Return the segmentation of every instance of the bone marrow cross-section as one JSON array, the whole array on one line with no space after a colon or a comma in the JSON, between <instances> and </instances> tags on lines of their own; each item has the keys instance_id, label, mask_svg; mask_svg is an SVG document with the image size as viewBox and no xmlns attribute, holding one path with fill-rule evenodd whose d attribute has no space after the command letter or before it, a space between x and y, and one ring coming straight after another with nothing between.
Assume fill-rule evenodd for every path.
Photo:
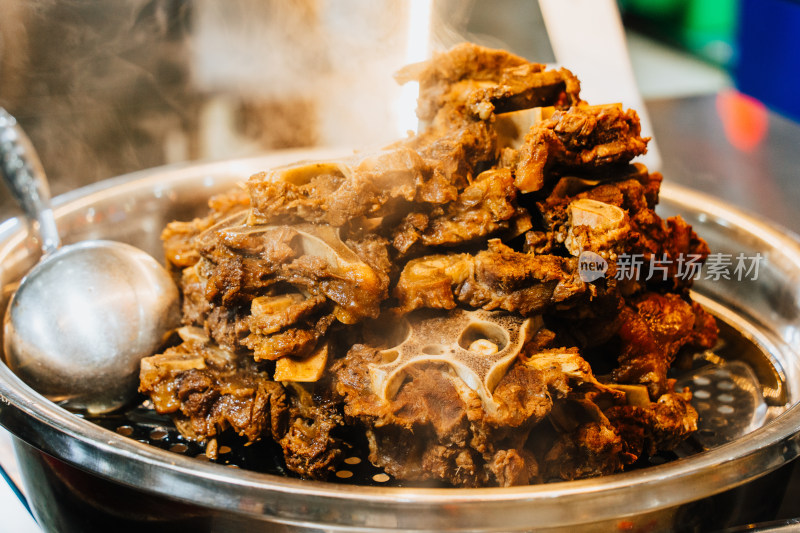
<instances>
[{"instance_id":1,"label":"bone marrow cross-section","mask_svg":"<svg viewBox=\"0 0 800 533\"><path fill-rule=\"evenodd\" d=\"M406 327L408 334L401 344L377 353L384 363L370 366L373 387L378 396L385 400L393 398L402 383L407 365L422 364L433 362L446 364L466 386L477 393L487 411L496 412L496 405L492 398L492 392L511 364L520 354L525 344L541 326L541 317L525 319L502 312L470 311L457 309L442 316L425 319L408 318Z\"/></svg>"}]
</instances>

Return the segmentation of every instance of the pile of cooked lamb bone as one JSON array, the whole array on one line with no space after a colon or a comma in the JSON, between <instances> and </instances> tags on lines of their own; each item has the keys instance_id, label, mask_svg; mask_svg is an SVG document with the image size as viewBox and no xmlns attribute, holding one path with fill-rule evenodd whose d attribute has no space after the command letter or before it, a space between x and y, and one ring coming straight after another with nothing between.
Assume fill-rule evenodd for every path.
<instances>
[{"instance_id":1,"label":"pile of cooked lamb bone","mask_svg":"<svg viewBox=\"0 0 800 533\"><path fill-rule=\"evenodd\" d=\"M170 223L162 234L167 261L182 291L183 323L173 344L141 362L140 388L159 413L169 413L183 437L206 444L206 455L215 459L219 436L231 431L247 442L272 439L282 447L287 469L304 478L327 479L347 455L347 435L362 435L370 462L398 480L430 480L458 487L505 486L584 478L622 471L641 459L676 447L698 427L688 390L676 391L667 371L683 353L712 348L718 333L715 319L689 297L692 280L677 274L676 257L706 258L709 248L680 217L661 219L655 212L662 176L631 160L647 151L636 112L617 104L590 105L580 99L580 82L568 69L551 69L503 51L463 43L423 63L407 66L396 75L400 82L418 81L420 131L379 150L331 160L304 162L260 172L230 192L210 199L207 217ZM624 255L663 261L662 276L618 275ZM588 254L605 266L591 277L583 275L579 262Z\"/></svg>"}]
</instances>

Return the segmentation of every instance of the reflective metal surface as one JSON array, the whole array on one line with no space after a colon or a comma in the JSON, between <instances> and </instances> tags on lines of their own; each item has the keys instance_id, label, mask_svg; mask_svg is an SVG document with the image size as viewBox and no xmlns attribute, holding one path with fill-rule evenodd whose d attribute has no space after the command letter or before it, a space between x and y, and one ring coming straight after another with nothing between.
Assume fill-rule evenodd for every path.
<instances>
[{"instance_id":1,"label":"reflective metal surface","mask_svg":"<svg viewBox=\"0 0 800 533\"><path fill-rule=\"evenodd\" d=\"M40 160L31 142L14 117L0 106L0 175L17 203L31 222L36 223L44 254L54 252L60 245L60 240L50 205L50 197L49 186Z\"/></svg>"},{"instance_id":2,"label":"reflective metal surface","mask_svg":"<svg viewBox=\"0 0 800 533\"><path fill-rule=\"evenodd\" d=\"M646 102L653 121L654 133L664 156L661 170L667 182L680 184L711 195L730 205L738 206L800 234L800 188L798 184L798 169L800 165L800 123L752 104L744 109L724 97L724 93ZM749 120L766 120L766 129L759 132L752 131ZM753 136L748 146L742 147L737 139L743 135Z\"/></svg>"},{"instance_id":3,"label":"reflective metal surface","mask_svg":"<svg viewBox=\"0 0 800 533\"><path fill-rule=\"evenodd\" d=\"M170 274L148 254L128 244L102 240L87 241L61 248L59 234L51 207L47 179L35 150L15 118L0 107L0 174L35 230L44 255L40 263L25 276L12 299L4 320L4 346L8 364L24 381L46 397L63 405L96 413L107 412L123 406L136 397L139 360L156 350L170 330L179 325L179 294Z\"/></svg>"},{"instance_id":4,"label":"reflective metal surface","mask_svg":"<svg viewBox=\"0 0 800 533\"><path fill-rule=\"evenodd\" d=\"M153 257L130 245L111 241L86 241L62 248L49 255L26 276L9 305L4 321L4 341L7 365L25 382L47 398L71 408L96 413L106 412L124 405L136 397L140 359L158 349L167 333L179 323L179 294L172 278Z\"/></svg>"},{"instance_id":5,"label":"reflective metal surface","mask_svg":"<svg viewBox=\"0 0 800 533\"><path fill-rule=\"evenodd\" d=\"M171 453L128 439L70 414L37 395L6 367L0 364L0 422L20 439L19 447L27 483L37 515L53 514L53 495L65 493L97 510L109 486L136 492L142 499L126 499L115 508L118 521L142 519L150 524L189 523L201 530L278 531L286 529L355 531L373 528L437 531L446 530L519 530L604 531L616 528L648 527L648 531L675 530L679 524L703 523L699 517L710 511L739 512L737 487L757 487L747 496L750 507L781 497L763 488L783 486L769 474L799 455L800 399L800 289L800 245L796 238L707 196L665 184L662 190L661 215L681 213L719 253L760 253L766 258L756 280L701 280L696 287L697 298L744 336L766 362L751 364L771 405L767 424L725 445L666 464L602 478L525 487L480 489L421 489L348 486L298 480L228 468ZM323 158L330 153L282 153L262 158L146 171L59 197L56 215L69 240L100 237L126 241L158 255L160 248L158 233L167 221L201 213L207 197L245 179L250 173L303 158ZM18 219L0 225L0 265L5 296L35 260L35 252L26 247L25 233ZM724 497L725 507L707 504ZM740 353L745 363L754 354ZM98 483L89 486L87 476Z\"/></svg>"}]
</instances>

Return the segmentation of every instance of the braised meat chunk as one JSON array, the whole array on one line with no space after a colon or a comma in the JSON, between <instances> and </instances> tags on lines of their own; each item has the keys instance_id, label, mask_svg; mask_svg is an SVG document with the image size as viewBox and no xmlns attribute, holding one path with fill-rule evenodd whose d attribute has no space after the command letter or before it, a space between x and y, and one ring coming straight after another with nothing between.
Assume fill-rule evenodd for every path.
<instances>
[{"instance_id":1,"label":"braised meat chunk","mask_svg":"<svg viewBox=\"0 0 800 533\"><path fill-rule=\"evenodd\" d=\"M624 110L618 105L599 106L576 106L564 111L557 111L548 119L532 128L526 137L515 169L516 175L515 183L522 192L534 192L543 189L547 171L556 169L589 172L615 163L628 162L636 156L645 153L648 139L640 137L640 124L637 114L631 110Z\"/></svg>"},{"instance_id":2,"label":"braised meat chunk","mask_svg":"<svg viewBox=\"0 0 800 533\"><path fill-rule=\"evenodd\" d=\"M667 373L679 349L686 345L692 345L698 349L708 349L713 347L713 343L716 339L716 326L703 309L696 304L691 304L674 294L647 293L630 299L620 313L621 325L618 332L622 348L618 358L620 365L614 372L615 380L621 383L640 383L648 386L652 396L657 397L668 392L668 384Z\"/></svg>"},{"instance_id":3,"label":"braised meat chunk","mask_svg":"<svg viewBox=\"0 0 800 533\"><path fill-rule=\"evenodd\" d=\"M498 309L519 313L524 316L542 313L557 304L567 304L585 291L587 287L578 275L576 259L549 255L535 255L517 252L498 241L489 241L489 249L481 251L475 255L459 254L426 256L407 262L394 289L403 313L424 307L451 309L459 304L491 310Z\"/></svg>"},{"instance_id":4,"label":"braised meat chunk","mask_svg":"<svg viewBox=\"0 0 800 533\"><path fill-rule=\"evenodd\" d=\"M285 391L281 385L270 380L266 372L260 371L250 360L238 357L233 353L213 344L201 331L194 328L184 328L181 332L184 342L163 353L143 360L141 365L140 390L149 394L158 412L176 414L176 422L181 432L202 440L215 437L229 427L242 436L254 441L266 433L274 437L284 434L288 413L288 406Z\"/></svg>"},{"instance_id":5,"label":"braised meat chunk","mask_svg":"<svg viewBox=\"0 0 800 533\"><path fill-rule=\"evenodd\" d=\"M176 426L183 435L191 439L212 442L224 431L231 430L252 442L265 438L275 439L284 449L287 466L297 473L311 478L324 479L332 472L344 453L344 442L332 435L343 422L337 410L324 402L315 402L310 399L312 393L298 384L283 385L269 378L269 374L247 357L241 357L217 346L197 328L184 328L180 331L183 342L161 354L144 359L141 366L140 391L149 395L157 411L173 414Z\"/></svg>"},{"instance_id":6,"label":"braised meat chunk","mask_svg":"<svg viewBox=\"0 0 800 533\"><path fill-rule=\"evenodd\" d=\"M209 443L209 455L222 432L234 432L249 443L268 438L281 446L287 468L302 477L327 480L351 447L364 447L370 462L398 480L436 482L465 487L506 486L583 478L623 471L649 455L678 447L698 426L688 393L674 390L671 368L681 352L713 348L717 333L715 319L691 299L692 276L683 276L681 260L700 265L710 253L707 244L679 217L662 219L656 212L662 176L631 160L647 151L637 114L618 105L590 105L580 99L580 81L567 69L554 70L506 52L464 43L423 63L406 67L397 75L399 82L418 81L420 131L383 148L326 161L305 161L256 173L241 187L211 200L206 217L169 224L162 234L167 261L183 293L183 324L179 340L141 363L140 388L160 413L169 413L185 438ZM644 264L669 263L651 277L629 267L633 255Z\"/></svg>"},{"instance_id":7,"label":"braised meat chunk","mask_svg":"<svg viewBox=\"0 0 800 533\"><path fill-rule=\"evenodd\" d=\"M393 245L401 254L410 255L417 251L437 246L453 247L478 242L483 238L501 233L509 239L519 235L532 228L530 214L516 203L517 190L514 186L511 173L507 168L483 172L450 203L443 208L437 208L428 212L412 212L405 216L400 224L393 232Z\"/></svg>"},{"instance_id":8,"label":"braised meat chunk","mask_svg":"<svg viewBox=\"0 0 800 533\"><path fill-rule=\"evenodd\" d=\"M458 108L468 108L473 116L486 120L492 112L499 114L516 110L555 105L570 105L579 101L580 83L572 73L565 69L549 72L543 64L533 63L505 51L488 49L469 43L461 43L445 53L437 54L432 61L406 66L397 75L398 80L404 82L414 80L420 82L420 98L417 114L421 120L430 121L443 112L454 112Z\"/></svg>"}]
</instances>

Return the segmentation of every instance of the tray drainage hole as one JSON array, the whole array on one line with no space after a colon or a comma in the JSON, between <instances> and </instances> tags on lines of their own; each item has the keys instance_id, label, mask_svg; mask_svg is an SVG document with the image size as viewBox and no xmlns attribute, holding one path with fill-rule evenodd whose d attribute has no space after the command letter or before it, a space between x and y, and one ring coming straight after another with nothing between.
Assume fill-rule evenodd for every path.
<instances>
[{"instance_id":1,"label":"tray drainage hole","mask_svg":"<svg viewBox=\"0 0 800 533\"><path fill-rule=\"evenodd\" d=\"M733 402L735 398L734 397L733 395L726 393L725 393L718 395L717 398L720 402L729 403Z\"/></svg>"},{"instance_id":2,"label":"tray drainage hole","mask_svg":"<svg viewBox=\"0 0 800 533\"><path fill-rule=\"evenodd\" d=\"M230 447L226 446L220 446L217 452L220 455L222 455L230 453L232 450Z\"/></svg>"},{"instance_id":3,"label":"tray drainage hole","mask_svg":"<svg viewBox=\"0 0 800 533\"><path fill-rule=\"evenodd\" d=\"M335 475L339 478L342 479L347 479L352 477L354 473L348 470L338 470Z\"/></svg>"},{"instance_id":4,"label":"tray drainage hole","mask_svg":"<svg viewBox=\"0 0 800 533\"><path fill-rule=\"evenodd\" d=\"M372 477L373 481L380 483L384 483L390 480L390 476L385 473L378 473L380 474L376 474Z\"/></svg>"},{"instance_id":5,"label":"tray drainage hole","mask_svg":"<svg viewBox=\"0 0 800 533\"><path fill-rule=\"evenodd\" d=\"M169 435L168 431L163 428L154 428L150 433L150 438L154 441L159 441L164 439Z\"/></svg>"},{"instance_id":6,"label":"tray drainage hole","mask_svg":"<svg viewBox=\"0 0 800 533\"><path fill-rule=\"evenodd\" d=\"M717 411L723 414L730 414L734 413L735 409L732 406L728 405L722 405L717 408Z\"/></svg>"},{"instance_id":7,"label":"tray drainage hole","mask_svg":"<svg viewBox=\"0 0 800 533\"><path fill-rule=\"evenodd\" d=\"M187 445L182 443L179 443L174 445L169 448L170 451L176 453L185 453L189 450Z\"/></svg>"},{"instance_id":8,"label":"tray drainage hole","mask_svg":"<svg viewBox=\"0 0 800 533\"><path fill-rule=\"evenodd\" d=\"M722 381L718 383L717 384L717 388L722 389L720 390L730 391L734 389L735 387L734 383L730 381Z\"/></svg>"},{"instance_id":9,"label":"tray drainage hole","mask_svg":"<svg viewBox=\"0 0 800 533\"><path fill-rule=\"evenodd\" d=\"M694 383L700 386L705 386L710 385L711 382L709 378L702 376L698 376L693 379Z\"/></svg>"},{"instance_id":10,"label":"tray drainage hole","mask_svg":"<svg viewBox=\"0 0 800 533\"><path fill-rule=\"evenodd\" d=\"M666 459L664 457L658 456L653 456L649 458L649 463L652 465L658 465L666 463Z\"/></svg>"},{"instance_id":11,"label":"tray drainage hole","mask_svg":"<svg viewBox=\"0 0 800 533\"><path fill-rule=\"evenodd\" d=\"M716 432L714 430L708 429L701 429L697 431L698 436L711 438L716 436Z\"/></svg>"},{"instance_id":12,"label":"tray drainage hole","mask_svg":"<svg viewBox=\"0 0 800 533\"><path fill-rule=\"evenodd\" d=\"M204 453L202 453L197 455L194 458L202 461L208 461L210 460L208 456Z\"/></svg>"},{"instance_id":13,"label":"tray drainage hole","mask_svg":"<svg viewBox=\"0 0 800 533\"><path fill-rule=\"evenodd\" d=\"M718 428L722 428L728 425L728 422L726 418L717 416L712 416L706 421L712 426ZM724 407L730 407L729 405Z\"/></svg>"},{"instance_id":14,"label":"tray drainage hole","mask_svg":"<svg viewBox=\"0 0 800 533\"><path fill-rule=\"evenodd\" d=\"M349 465L357 465L361 463L361 458L357 457L349 457L344 460L345 463Z\"/></svg>"},{"instance_id":15,"label":"tray drainage hole","mask_svg":"<svg viewBox=\"0 0 800 533\"><path fill-rule=\"evenodd\" d=\"M127 425L123 425L116 428L116 432L120 435L127 437L129 437L133 434L134 428L131 426Z\"/></svg>"},{"instance_id":16,"label":"tray drainage hole","mask_svg":"<svg viewBox=\"0 0 800 533\"><path fill-rule=\"evenodd\" d=\"M693 396L698 399L709 399L711 395L707 390L698 390L693 393Z\"/></svg>"}]
</instances>

